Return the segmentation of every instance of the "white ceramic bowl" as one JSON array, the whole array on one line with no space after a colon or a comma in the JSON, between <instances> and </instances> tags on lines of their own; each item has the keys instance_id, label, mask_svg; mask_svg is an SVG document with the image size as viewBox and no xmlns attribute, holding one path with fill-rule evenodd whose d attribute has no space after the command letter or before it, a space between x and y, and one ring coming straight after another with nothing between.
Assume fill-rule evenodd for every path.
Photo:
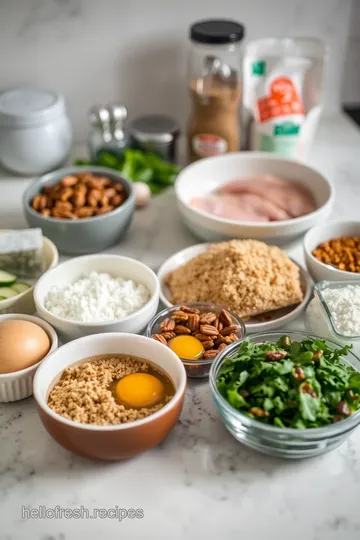
<instances>
[{"instance_id":1,"label":"white ceramic bowl","mask_svg":"<svg viewBox=\"0 0 360 540\"><path fill-rule=\"evenodd\" d=\"M257 319L251 319L245 323L247 333L251 333L274 330L288 324L299 316L305 309L310 299L312 292L312 284L308 274L300 265L300 274L301 284L304 295L304 299L299 305L281 309L272 312L270 319L259 323ZM164 262L158 271L158 276L160 284L160 300L165 306L170 307L174 305L170 302L171 293L165 283L165 278L169 273L201 253L205 252L209 248L210 244L207 243L203 244L198 244L182 250L176 253Z\"/></svg>"},{"instance_id":2,"label":"white ceramic bowl","mask_svg":"<svg viewBox=\"0 0 360 540\"><path fill-rule=\"evenodd\" d=\"M18 313L33 314L35 311L35 306L33 296L33 286L24 292L14 297L0 301L0 314L13 313ZM53 242L46 237L43 237L43 259L45 271L54 267L57 265L59 256L58 251ZM7 230L0 230L0 234L6 232L10 232Z\"/></svg>"},{"instance_id":3,"label":"white ceramic bowl","mask_svg":"<svg viewBox=\"0 0 360 540\"><path fill-rule=\"evenodd\" d=\"M54 327L63 341L67 341L87 335L108 332L122 332L139 333L143 331L158 309L160 285L156 275L151 269L142 263L130 258L117 255L110 255L102 254L77 257L63 263L43 275L38 281L34 289L34 298L37 311L40 316ZM86 323L72 321L56 316L45 308L45 300L50 288L55 285L71 283L78 279L87 275L93 271L107 273L114 277L123 277L145 285L150 291L151 297L148 303L139 310L125 317L111 321Z\"/></svg>"},{"instance_id":4,"label":"white ceramic bowl","mask_svg":"<svg viewBox=\"0 0 360 540\"><path fill-rule=\"evenodd\" d=\"M302 234L310 228L328 218L332 209L334 198L334 191L328 180L317 171L305 165L264 152L237 152L200 160L184 168L177 177L175 188L179 210L186 225L196 236L206 241L218 241L236 238L250 238L270 241L276 244L288 241ZM318 207L316 211L304 216L290 220L275 222L255 222L236 221L213 216L203 211L190 207L192 197L206 195L216 190L219 186L236 178L258 174L269 174L300 182L310 189L316 201Z\"/></svg>"},{"instance_id":5,"label":"white ceramic bowl","mask_svg":"<svg viewBox=\"0 0 360 540\"><path fill-rule=\"evenodd\" d=\"M312 255L312 251L321 243L337 237L346 236L360 236L360 221L335 221L314 227L305 235L303 243L304 253L307 268L314 281L320 281L324 280L333 281L359 280L360 274L350 272L342 271L321 262Z\"/></svg>"},{"instance_id":6,"label":"white ceramic bowl","mask_svg":"<svg viewBox=\"0 0 360 540\"><path fill-rule=\"evenodd\" d=\"M108 333L104 334L87 336L62 346L41 365L34 380L34 395L42 422L49 433L58 443L73 452L89 458L112 460L128 458L157 445L168 435L175 425L181 412L186 386L186 372L181 360L167 347L156 341L143 336L129 334ZM79 423L65 418L58 414L47 405L48 394L61 376L64 369L72 365L82 364L86 358L96 355L114 354L115 353L137 356L149 361L162 370L171 378L176 390L172 399L160 410L145 418L124 424L99 426Z\"/></svg>"},{"instance_id":7,"label":"white ceramic bowl","mask_svg":"<svg viewBox=\"0 0 360 540\"><path fill-rule=\"evenodd\" d=\"M35 373L37 369L43 360L22 370L12 373L0 374L0 402L4 403L16 401L26 398L32 395L33 391L33 381ZM49 337L51 343L51 347L47 355L44 359L58 347L58 340L56 332L48 323L37 317L23 314L7 314L5 315L0 315L0 323L6 320L11 320L18 319L32 322L43 328Z\"/></svg>"}]
</instances>

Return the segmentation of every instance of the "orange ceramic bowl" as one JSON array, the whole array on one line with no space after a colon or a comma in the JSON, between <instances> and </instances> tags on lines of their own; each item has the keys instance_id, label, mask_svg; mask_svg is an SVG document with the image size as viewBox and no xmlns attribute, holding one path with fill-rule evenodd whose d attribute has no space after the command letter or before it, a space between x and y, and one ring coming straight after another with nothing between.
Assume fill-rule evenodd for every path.
<instances>
[{"instance_id":1,"label":"orange ceramic bowl","mask_svg":"<svg viewBox=\"0 0 360 540\"><path fill-rule=\"evenodd\" d=\"M49 434L63 447L77 454L88 458L106 460L120 460L134 456L158 445L170 432L176 424L182 409L186 385L186 374L184 366L177 356L167 347L156 341L139 335L120 333L105 333L83 337L63 345L43 361L37 371L34 380L33 392L41 420ZM103 426L83 424L66 419L52 410L47 404L48 395L53 387L60 378L64 369L70 366L82 364L89 357L102 354L126 354L141 357L163 370L173 381L176 391L174 397L161 409L149 417L126 424Z\"/></svg>"}]
</instances>

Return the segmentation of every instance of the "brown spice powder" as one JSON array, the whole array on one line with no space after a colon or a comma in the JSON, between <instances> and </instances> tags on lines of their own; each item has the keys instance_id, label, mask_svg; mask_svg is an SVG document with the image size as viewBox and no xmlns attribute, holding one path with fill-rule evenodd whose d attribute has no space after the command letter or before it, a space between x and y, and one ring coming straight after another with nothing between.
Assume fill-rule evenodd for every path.
<instances>
[{"instance_id":1,"label":"brown spice powder","mask_svg":"<svg viewBox=\"0 0 360 540\"><path fill-rule=\"evenodd\" d=\"M48 400L49 407L62 416L70 420L81 423L100 425L121 424L135 421L146 417L154 413L163 407L165 403L160 403L150 408L132 409L118 403L109 387L112 382L132 373L145 372L149 371L149 364L134 360L130 357L105 357L92 362L87 362L83 364L65 369L60 379L51 391Z\"/></svg>"},{"instance_id":2,"label":"brown spice powder","mask_svg":"<svg viewBox=\"0 0 360 540\"><path fill-rule=\"evenodd\" d=\"M263 242L252 240L234 240L213 245L207 250L172 272L166 278L166 283L171 293L171 301L175 304L186 302L212 302L231 310L239 316L245 318L284 307L299 303L303 300L303 293L301 288L299 267L279 248L275 246L269 246Z\"/></svg>"}]
</instances>

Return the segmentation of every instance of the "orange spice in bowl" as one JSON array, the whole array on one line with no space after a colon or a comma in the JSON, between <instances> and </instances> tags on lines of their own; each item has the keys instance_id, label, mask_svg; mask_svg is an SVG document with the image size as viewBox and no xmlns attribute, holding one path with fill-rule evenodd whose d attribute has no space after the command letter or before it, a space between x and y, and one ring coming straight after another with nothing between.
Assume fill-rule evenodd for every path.
<instances>
[{"instance_id":1,"label":"orange spice in bowl","mask_svg":"<svg viewBox=\"0 0 360 540\"><path fill-rule=\"evenodd\" d=\"M320 244L312 251L312 255L321 262L333 266L339 270L344 271L360 273L360 237L354 237L340 237L334 238Z\"/></svg>"}]
</instances>

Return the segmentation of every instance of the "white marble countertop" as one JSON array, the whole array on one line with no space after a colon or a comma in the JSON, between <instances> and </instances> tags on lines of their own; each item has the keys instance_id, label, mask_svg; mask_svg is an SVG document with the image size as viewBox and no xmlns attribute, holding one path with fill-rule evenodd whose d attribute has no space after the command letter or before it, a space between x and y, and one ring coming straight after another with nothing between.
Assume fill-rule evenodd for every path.
<instances>
[{"instance_id":1,"label":"white marble countertop","mask_svg":"<svg viewBox=\"0 0 360 540\"><path fill-rule=\"evenodd\" d=\"M37 415L32 398L17 403L0 405L0 540L76 540L83 534L88 538L105 538L174 540L203 538L229 540L241 537L251 540L265 539L356 540L360 539L360 515L358 505L360 486L360 428L340 448L320 458L294 462L262 456L236 442L225 429L211 401L207 383L189 383L185 406L179 423L165 442L159 447L131 460L117 463L92 462L73 455L56 444L45 431ZM344 116L339 115L322 120L310 162L333 181L337 191L334 218L358 218L360 194L360 131ZM171 191L154 199L148 209L138 212L126 237L112 252L134 257L157 269L164 259L176 251L197 242L182 224L174 206L174 196ZM51 508L73 508L83 506L91 512L96 508L142 508L144 519L126 519L120 522L115 519L23 519L23 507L37 509L42 505ZM13 178L3 172L0 178L0 227L20 228L26 225L21 208L21 194L29 180ZM301 246L293 246L290 254L302 263ZM302 329L302 319L292 324L292 328Z\"/></svg>"}]
</instances>

